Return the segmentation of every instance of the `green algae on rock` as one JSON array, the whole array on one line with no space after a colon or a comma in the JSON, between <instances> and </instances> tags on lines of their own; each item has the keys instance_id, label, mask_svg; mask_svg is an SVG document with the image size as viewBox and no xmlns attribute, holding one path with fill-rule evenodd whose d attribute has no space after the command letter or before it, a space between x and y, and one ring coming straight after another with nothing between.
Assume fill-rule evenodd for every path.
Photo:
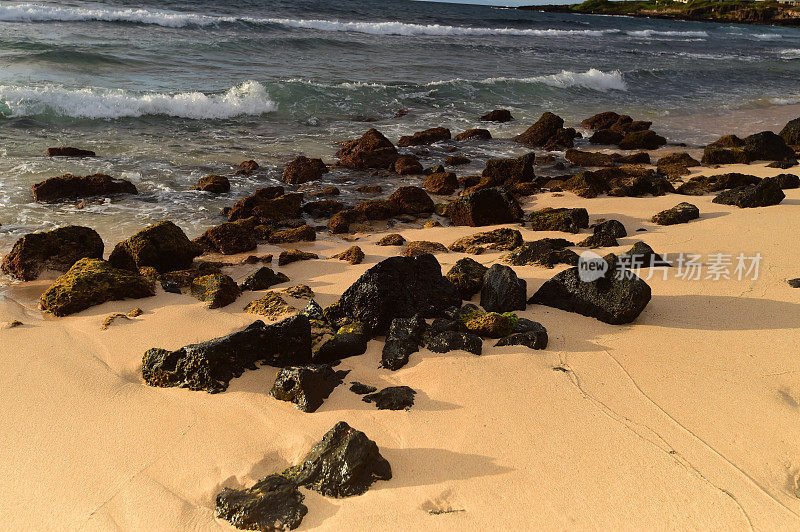
<instances>
[{"instance_id":1,"label":"green algae on rock","mask_svg":"<svg viewBox=\"0 0 800 532\"><path fill-rule=\"evenodd\" d=\"M458 260L446 275L446 278L457 288L462 299L467 300L480 291L483 285L483 276L489 269L473 259L467 257Z\"/></svg>"},{"instance_id":2,"label":"green algae on rock","mask_svg":"<svg viewBox=\"0 0 800 532\"><path fill-rule=\"evenodd\" d=\"M199 245L191 241L179 227L170 221L162 221L138 232L129 238L117 244L109 257L109 263L118 268L136 271L143 266L152 266L162 273L170 271L190 268L195 257L201 254L202 250Z\"/></svg>"},{"instance_id":3,"label":"green algae on rock","mask_svg":"<svg viewBox=\"0 0 800 532\"><path fill-rule=\"evenodd\" d=\"M209 309L220 308L228 305L234 302L241 293L239 288L235 282L230 276L222 274L212 274L198 277L193 280L191 284L191 295L201 301L209 302Z\"/></svg>"},{"instance_id":4,"label":"green algae on rock","mask_svg":"<svg viewBox=\"0 0 800 532\"><path fill-rule=\"evenodd\" d=\"M133 299L154 296L154 285L147 279L139 274L113 267L107 262L100 259L85 258L78 261L49 287L41 297L40 306L43 310L60 317L75 313L111 300Z\"/></svg>"},{"instance_id":5,"label":"green algae on rock","mask_svg":"<svg viewBox=\"0 0 800 532\"><path fill-rule=\"evenodd\" d=\"M275 292L269 291L261 298L251 302L245 307L244 311L249 313L261 315L273 319L284 317L298 312L298 310L283 299L280 295Z\"/></svg>"}]
</instances>

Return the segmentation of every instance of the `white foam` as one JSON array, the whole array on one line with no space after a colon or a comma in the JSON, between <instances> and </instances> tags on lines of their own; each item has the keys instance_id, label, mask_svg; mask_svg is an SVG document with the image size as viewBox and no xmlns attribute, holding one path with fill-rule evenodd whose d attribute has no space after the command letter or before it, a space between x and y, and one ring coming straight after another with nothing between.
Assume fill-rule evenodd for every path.
<instances>
[{"instance_id":1,"label":"white foam","mask_svg":"<svg viewBox=\"0 0 800 532\"><path fill-rule=\"evenodd\" d=\"M137 8L93 8L53 6L29 3L9 4L0 6L0 21L7 22L43 22L62 21L66 22L85 21L125 22L159 25L167 27L184 27L188 25L195 25L206 26L225 21L226 17L219 17L160 10L152 10ZM236 21L235 17L226 19L230 21Z\"/></svg>"},{"instance_id":2,"label":"white foam","mask_svg":"<svg viewBox=\"0 0 800 532\"><path fill-rule=\"evenodd\" d=\"M625 31L628 35L636 37L652 38L663 37L693 37L697 38L708 37L708 33L705 31L669 31L653 30L647 29L648 30Z\"/></svg>"},{"instance_id":3,"label":"white foam","mask_svg":"<svg viewBox=\"0 0 800 532\"><path fill-rule=\"evenodd\" d=\"M247 81L221 94L208 95L200 92L191 92L175 94L155 93L138 94L118 89L89 88L70 89L54 85L35 87L0 85L0 109L7 108L13 117L49 114L79 118L108 119L149 115L162 115L194 119L223 119L241 115L258 115L276 110L276 105L270 99L263 85L255 81Z\"/></svg>"},{"instance_id":4,"label":"white foam","mask_svg":"<svg viewBox=\"0 0 800 532\"><path fill-rule=\"evenodd\" d=\"M784 59L790 59L788 60L796 59L800 59L800 49L784 49L779 52L779 55Z\"/></svg>"},{"instance_id":5,"label":"white foam","mask_svg":"<svg viewBox=\"0 0 800 532\"><path fill-rule=\"evenodd\" d=\"M628 87L620 71L604 72L598 69L592 68L585 72L574 72L565 70L557 74L520 78L499 77L482 80L482 83L498 83L509 82L536 83L558 88L578 87L605 92L611 90L626 91Z\"/></svg>"},{"instance_id":6,"label":"white foam","mask_svg":"<svg viewBox=\"0 0 800 532\"><path fill-rule=\"evenodd\" d=\"M778 105L791 105L800 104L800 96L794 96L796 97L772 98L769 100L771 104Z\"/></svg>"},{"instance_id":7,"label":"white foam","mask_svg":"<svg viewBox=\"0 0 800 532\"><path fill-rule=\"evenodd\" d=\"M782 35L773 33L765 33L763 34L750 34L751 37L758 40L764 40L769 41L782 39Z\"/></svg>"}]
</instances>

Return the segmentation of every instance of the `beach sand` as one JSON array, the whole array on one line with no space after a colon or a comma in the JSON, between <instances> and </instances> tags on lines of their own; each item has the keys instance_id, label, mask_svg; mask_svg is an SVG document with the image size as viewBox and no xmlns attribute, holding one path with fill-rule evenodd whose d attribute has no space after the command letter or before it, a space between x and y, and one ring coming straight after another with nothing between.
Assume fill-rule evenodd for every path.
<instances>
[{"instance_id":1,"label":"beach sand","mask_svg":"<svg viewBox=\"0 0 800 532\"><path fill-rule=\"evenodd\" d=\"M660 253L762 254L758 280L686 280L641 274L652 287L653 299L634 324L618 326L543 306L531 305L519 315L543 323L551 339L544 352L485 343L482 357L459 352L441 355L422 349L398 372L379 369L382 342L372 341L365 355L344 360L339 367L352 372L317 412L308 415L267 395L278 370L266 366L246 373L221 394L145 386L140 374L142 354L150 347L176 348L239 330L255 319L242 308L259 294L248 292L226 308L210 310L190 296L159 293L156 297L102 304L65 319L44 316L35 301L49 283L45 280L8 286L0 304L0 323L20 319L24 326L1 330L0 417L0 519L5 529L231 529L227 522L215 518L214 499L222 487L245 487L298 461L340 419L373 438L394 469L392 480L376 482L364 496L330 499L302 487L309 510L300 530L581 529L631 528L652 529L797 530L800 526L800 500L795 494L800 463L800 290L790 288L785 280L800 276L799 218L800 190L786 190L787 198L778 206L745 210L711 203L712 197L580 198L570 193L544 193L529 199L525 211L548 206L587 207L591 220L614 217L625 224L630 235L608 251L621 252L642 239ZM364 270L401 249L373 245L382 235L364 233L351 242L329 236L294 246L328 257L356 243L367 253L364 263L355 266L329 259L300 262L281 268L293 282L311 285L321 305L331 304ZM377 386L406 385L417 390L416 403L409 411L380 411L347 389L353 380ZM700 220L663 228L647 221L653 214L685 200L700 207ZM459 237L490 228L444 227L398 230L408 239L450 243ZM527 281L529 295L559 270L531 266L514 268ZM767 177L784 171L749 165L702 170L707 174L736 170ZM105 316L141 306L143 315L100 329ZM525 239L575 236L520 228ZM464 254L450 252L437 256L445 272ZM227 272L238 280L257 267L239 265ZM473 257L486 264L500 260L500 252ZM280 251L280 247L264 245L259 253Z\"/></svg>"}]
</instances>

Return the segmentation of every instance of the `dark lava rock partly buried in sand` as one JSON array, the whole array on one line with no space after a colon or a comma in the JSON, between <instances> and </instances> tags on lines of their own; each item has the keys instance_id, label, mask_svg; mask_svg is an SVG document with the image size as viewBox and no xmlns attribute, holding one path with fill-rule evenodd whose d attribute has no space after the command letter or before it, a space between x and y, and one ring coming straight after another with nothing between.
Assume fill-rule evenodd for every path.
<instances>
[{"instance_id":1,"label":"dark lava rock partly buried in sand","mask_svg":"<svg viewBox=\"0 0 800 532\"><path fill-rule=\"evenodd\" d=\"M524 242L520 231L508 228L500 228L491 231L475 233L471 235L463 237L452 243L449 247L450 250L460 252L474 254L480 254L487 250L501 251L514 249L518 247Z\"/></svg>"},{"instance_id":2,"label":"dark lava rock partly buried in sand","mask_svg":"<svg viewBox=\"0 0 800 532\"><path fill-rule=\"evenodd\" d=\"M454 226L482 226L509 223L521 220L523 212L518 202L502 188L488 188L460 198L446 205L444 212Z\"/></svg>"},{"instance_id":3,"label":"dark lava rock partly buried in sand","mask_svg":"<svg viewBox=\"0 0 800 532\"><path fill-rule=\"evenodd\" d=\"M216 194L225 193L230 191L230 182L226 176L214 174L210 174L199 179L196 185L192 189Z\"/></svg>"},{"instance_id":4,"label":"dark lava rock partly buried in sand","mask_svg":"<svg viewBox=\"0 0 800 532\"><path fill-rule=\"evenodd\" d=\"M527 284L525 280L519 279L513 269L508 266L497 264L493 264L484 275L480 301L483 308L488 311L502 313L517 310L526 310Z\"/></svg>"},{"instance_id":5,"label":"dark lava rock partly buried in sand","mask_svg":"<svg viewBox=\"0 0 800 532\"><path fill-rule=\"evenodd\" d=\"M130 298L137 299L154 295L154 288L150 281L137 273L115 268L105 261L98 259L84 258L79 260L64 274L55 280L40 298L40 307L56 316L66 316L108 301Z\"/></svg>"},{"instance_id":6,"label":"dark lava rock partly buried in sand","mask_svg":"<svg viewBox=\"0 0 800 532\"><path fill-rule=\"evenodd\" d=\"M350 387L350 391L356 394L361 395L371 393L377 391L377 388L374 386L368 385L355 381Z\"/></svg>"},{"instance_id":7,"label":"dark lava rock partly buried in sand","mask_svg":"<svg viewBox=\"0 0 800 532\"><path fill-rule=\"evenodd\" d=\"M780 161L795 158L795 151L788 146L782 137L770 131L765 131L741 139L734 135L726 135L705 147L702 159L702 163L707 165L720 164L748 163L759 160Z\"/></svg>"},{"instance_id":8,"label":"dark lava rock partly buried in sand","mask_svg":"<svg viewBox=\"0 0 800 532\"><path fill-rule=\"evenodd\" d=\"M575 244L565 239L555 238L546 238L530 242L526 242L504 257L505 261L515 266L536 265L552 268L557 264L577 265L579 257L575 252L566 248Z\"/></svg>"},{"instance_id":9,"label":"dark lava rock partly buried in sand","mask_svg":"<svg viewBox=\"0 0 800 532\"><path fill-rule=\"evenodd\" d=\"M577 244L578 247L598 248L607 247L613 247L619 245L616 238L613 234L605 232L599 232L593 234Z\"/></svg>"},{"instance_id":10,"label":"dark lava rock partly buried in sand","mask_svg":"<svg viewBox=\"0 0 800 532\"><path fill-rule=\"evenodd\" d=\"M163 221L157 224L145 228L129 238L117 244L108 259L111 264L118 268L136 271L145 266L152 266L161 273L165 272L190 268L195 257L201 254L202 250L199 245L191 241L179 227L170 221Z\"/></svg>"},{"instance_id":11,"label":"dark lava rock partly buried in sand","mask_svg":"<svg viewBox=\"0 0 800 532\"><path fill-rule=\"evenodd\" d=\"M546 208L541 210L530 213L529 218L531 225L531 229L535 231L560 231L564 232L577 233L583 228L588 228L589 224L589 219L587 210L583 208Z\"/></svg>"},{"instance_id":12,"label":"dark lava rock partly buried in sand","mask_svg":"<svg viewBox=\"0 0 800 532\"><path fill-rule=\"evenodd\" d=\"M273 398L283 401L292 402L296 408L304 412L315 412L336 387L341 384L346 371L336 371L328 364L315 364L304 366L297 366L281 369L278 373L270 393Z\"/></svg>"},{"instance_id":13,"label":"dark lava rock partly buried in sand","mask_svg":"<svg viewBox=\"0 0 800 532\"><path fill-rule=\"evenodd\" d=\"M447 253L450 251L444 245L438 242L426 241L413 241L408 243L403 251L402 256L408 257L412 257L424 254L430 254Z\"/></svg>"},{"instance_id":14,"label":"dark lava rock partly buried in sand","mask_svg":"<svg viewBox=\"0 0 800 532\"><path fill-rule=\"evenodd\" d=\"M700 196L711 192L715 192L726 189L754 185L758 183L761 179L756 176L738 173L728 173L719 175L705 176L697 176L690 179L678 187L676 191L679 194Z\"/></svg>"},{"instance_id":15,"label":"dark lava rock partly buried in sand","mask_svg":"<svg viewBox=\"0 0 800 532\"><path fill-rule=\"evenodd\" d=\"M608 266L605 275L594 281L585 282L580 279L578 268L571 268L563 271L544 283L540 288L527 302L533 304L540 304L592 317L609 324L623 324L633 322L645 308L651 297L651 290L647 283L631 272L626 270L622 276L618 276L615 256L612 260L607 260Z\"/></svg>"},{"instance_id":16,"label":"dark lava rock partly buried in sand","mask_svg":"<svg viewBox=\"0 0 800 532\"><path fill-rule=\"evenodd\" d=\"M84 176L78 176L70 174L64 174L32 185L32 190L35 202L54 202L62 200L85 198L100 196L104 197L122 194L139 194L134 184L122 179L116 179L104 174L96 174Z\"/></svg>"},{"instance_id":17,"label":"dark lava rock partly buried in sand","mask_svg":"<svg viewBox=\"0 0 800 532\"><path fill-rule=\"evenodd\" d=\"M213 393L224 391L232 378L240 376L246 369L255 369L258 362L278 367L282 367L307 364L311 362L311 332L308 318L303 315L296 315L271 325L266 325L261 321L256 321L244 330L197 344L191 344L174 351L157 348L150 349L144 354L142 372L144 380L150 385L164 387L178 386L196 390L203 390Z\"/></svg>"},{"instance_id":18,"label":"dark lava rock partly buried in sand","mask_svg":"<svg viewBox=\"0 0 800 532\"><path fill-rule=\"evenodd\" d=\"M212 309L224 307L234 302L240 294L240 290L236 283L230 276L222 274L214 274L197 277L192 281L191 288L191 295L201 301L209 302L208 308Z\"/></svg>"},{"instance_id":19,"label":"dark lava rock partly buried in sand","mask_svg":"<svg viewBox=\"0 0 800 532\"><path fill-rule=\"evenodd\" d=\"M470 258L463 258L458 260L446 275L447 279L456 286L462 299L467 300L480 291L483 285L483 280L484 274L488 271L487 267Z\"/></svg>"},{"instance_id":20,"label":"dark lava rock partly buried in sand","mask_svg":"<svg viewBox=\"0 0 800 532\"><path fill-rule=\"evenodd\" d=\"M358 246L352 246L344 251L340 253L333 256L332 258L335 258L339 260L345 261L352 265L360 264L364 259L365 255L362 249Z\"/></svg>"},{"instance_id":21,"label":"dark lava rock partly buried in sand","mask_svg":"<svg viewBox=\"0 0 800 532\"><path fill-rule=\"evenodd\" d=\"M65 226L51 231L27 234L18 239L11 250L2 260L2 271L15 278L25 281L35 280L43 270L47 269L56 271L65 272L71 268L74 263L83 258L91 258L102 259L104 244L97 232L90 228L78 226Z\"/></svg>"},{"instance_id":22,"label":"dark lava rock partly buried in sand","mask_svg":"<svg viewBox=\"0 0 800 532\"><path fill-rule=\"evenodd\" d=\"M607 220L594 226L593 230L595 234L602 233L606 233L618 238L623 238L627 236L627 231L624 225L617 220L611 219L612 220Z\"/></svg>"},{"instance_id":23,"label":"dark lava rock partly buried in sand","mask_svg":"<svg viewBox=\"0 0 800 532\"><path fill-rule=\"evenodd\" d=\"M359 322L345 320L334 322L325 317L325 312L314 300L310 300L307 307L300 313L308 317L311 326L312 346L312 360L316 363L332 363L345 358L365 354L370 338L370 332L364 325Z\"/></svg>"},{"instance_id":24,"label":"dark lava rock partly buried in sand","mask_svg":"<svg viewBox=\"0 0 800 532\"><path fill-rule=\"evenodd\" d=\"M699 218L699 209L694 205L686 202L682 202L674 207L660 212L653 216L652 222L661 225L672 225L686 223L691 220Z\"/></svg>"},{"instance_id":25,"label":"dark lava rock partly buried in sand","mask_svg":"<svg viewBox=\"0 0 800 532\"><path fill-rule=\"evenodd\" d=\"M500 339L495 345L499 347L506 346L525 346L531 349L537 350L546 349L548 342L548 336L545 327L539 323L521 317L517 322L511 334Z\"/></svg>"},{"instance_id":26,"label":"dark lava rock partly buried in sand","mask_svg":"<svg viewBox=\"0 0 800 532\"><path fill-rule=\"evenodd\" d=\"M216 516L226 520L236 527L244 530L277 531L297 528L309 510L302 503L305 497L299 490L296 483L279 474L274 474L266 477L247 489L238 489L224 488L216 498Z\"/></svg>"},{"instance_id":27,"label":"dark lava rock partly buried in sand","mask_svg":"<svg viewBox=\"0 0 800 532\"><path fill-rule=\"evenodd\" d=\"M417 392L408 386L395 386L384 388L378 392L367 395L362 398L363 402L374 403L379 410L408 410L414 405L414 397Z\"/></svg>"},{"instance_id":28,"label":"dark lava rock partly buried in sand","mask_svg":"<svg viewBox=\"0 0 800 532\"><path fill-rule=\"evenodd\" d=\"M251 218L229 222L225 222L208 229L199 237L193 241L207 251L213 251L228 255L242 253L253 250L257 248L257 242L254 235L255 219Z\"/></svg>"},{"instance_id":29,"label":"dark lava rock partly buried in sand","mask_svg":"<svg viewBox=\"0 0 800 532\"><path fill-rule=\"evenodd\" d=\"M776 205L782 202L785 196L778 182L775 178L764 178L754 186L740 187L724 191L713 199L713 203L729 205L734 205L741 208L749 208L762 207Z\"/></svg>"},{"instance_id":30,"label":"dark lava rock partly buried in sand","mask_svg":"<svg viewBox=\"0 0 800 532\"><path fill-rule=\"evenodd\" d=\"M376 480L390 480L392 476L391 467L388 461L382 457L376 444L362 432L352 428L345 422L341 421L336 424L298 465L289 468L281 474L301 485L327 496L340 498L364 494Z\"/></svg>"},{"instance_id":31,"label":"dark lava rock partly buried in sand","mask_svg":"<svg viewBox=\"0 0 800 532\"><path fill-rule=\"evenodd\" d=\"M782 190L791 189L795 189L800 188L800 176L792 174L779 174L774 178Z\"/></svg>"},{"instance_id":32,"label":"dark lava rock partly buried in sand","mask_svg":"<svg viewBox=\"0 0 800 532\"><path fill-rule=\"evenodd\" d=\"M800 146L800 118L796 118L788 122L785 127L781 130L779 134L788 146Z\"/></svg>"},{"instance_id":33,"label":"dark lava rock partly buried in sand","mask_svg":"<svg viewBox=\"0 0 800 532\"><path fill-rule=\"evenodd\" d=\"M481 355L482 351L482 339L478 336L472 333L450 330L446 330L426 338L426 348L435 353L446 353L458 350L465 351L477 355Z\"/></svg>"},{"instance_id":34,"label":"dark lava rock partly buried in sand","mask_svg":"<svg viewBox=\"0 0 800 532\"><path fill-rule=\"evenodd\" d=\"M460 330L471 333L484 338L501 338L509 335L514 330L519 318L513 313L507 313L487 312L474 304L468 303L458 310L456 316L456 320Z\"/></svg>"},{"instance_id":35,"label":"dark lava rock partly buried in sand","mask_svg":"<svg viewBox=\"0 0 800 532\"><path fill-rule=\"evenodd\" d=\"M262 267L247 276L240 286L240 290L250 290L254 291L267 289L274 285L290 281L289 278L284 274L280 272L277 273L269 267Z\"/></svg>"},{"instance_id":36,"label":"dark lava rock partly buried in sand","mask_svg":"<svg viewBox=\"0 0 800 532\"><path fill-rule=\"evenodd\" d=\"M618 260L622 262L627 268L641 267L664 266L668 267L671 265L666 261L647 244L641 241L638 241L633 244L632 248L625 253L619 256Z\"/></svg>"},{"instance_id":37,"label":"dark lava rock partly buried in sand","mask_svg":"<svg viewBox=\"0 0 800 532\"><path fill-rule=\"evenodd\" d=\"M428 325L420 314L410 318L396 318L392 320L382 353L381 366L394 371L404 366L408 363L410 355L418 351L422 343Z\"/></svg>"},{"instance_id":38,"label":"dark lava rock partly buried in sand","mask_svg":"<svg viewBox=\"0 0 800 532\"><path fill-rule=\"evenodd\" d=\"M419 313L426 318L438 317L448 308L459 306L461 299L455 286L442 275L440 265L434 256L426 254L413 257L392 257L384 260L369 269L343 293L338 303L339 312L370 327L377 334L386 333L393 319L400 317L410 318Z\"/></svg>"},{"instance_id":39,"label":"dark lava rock partly buried in sand","mask_svg":"<svg viewBox=\"0 0 800 532\"><path fill-rule=\"evenodd\" d=\"M385 236L380 239L377 243L378 246L400 246L404 244L406 240L403 236L397 233L393 233Z\"/></svg>"}]
</instances>

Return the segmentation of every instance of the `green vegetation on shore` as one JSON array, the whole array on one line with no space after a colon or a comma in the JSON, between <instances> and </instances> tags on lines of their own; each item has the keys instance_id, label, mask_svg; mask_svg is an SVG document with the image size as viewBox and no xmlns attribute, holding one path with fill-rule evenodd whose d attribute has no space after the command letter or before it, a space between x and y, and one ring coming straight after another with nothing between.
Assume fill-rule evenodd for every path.
<instances>
[{"instance_id":1,"label":"green vegetation on shore","mask_svg":"<svg viewBox=\"0 0 800 532\"><path fill-rule=\"evenodd\" d=\"M800 26L800 6L792 6L772 0L763 1L745 0L694 0L687 3L670 0L623 0L619 1L603 0L586 0L584 3L569 5L527 6L520 9L589 14L624 15L629 16L701 21L710 22L727 22L751 24L770 24L792 26Z\"/></svg>"}]
</instances>

